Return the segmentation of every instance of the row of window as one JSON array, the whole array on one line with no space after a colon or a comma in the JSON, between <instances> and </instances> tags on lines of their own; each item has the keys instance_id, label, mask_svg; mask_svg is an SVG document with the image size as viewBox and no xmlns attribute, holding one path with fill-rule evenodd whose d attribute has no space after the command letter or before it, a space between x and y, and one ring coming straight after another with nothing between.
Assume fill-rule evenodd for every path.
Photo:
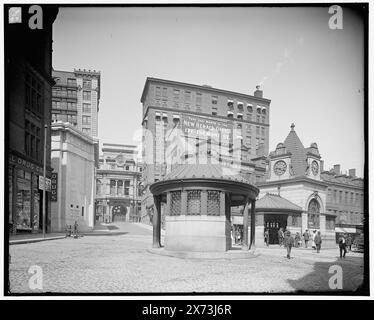
<instances>
[{"instance_id":1,"label":"row of window","mask_svg":"<svg viewBox=\"0 0 374 320\"><path fill-rule=\"evenodd\" d=\"M354 192L339 190L334 190L328 189L328 201L334 203L338 204L357 205L363 206L364 196L362 193L358 193Z\"/></svg>"},{"instance_id":2,"label":"row of window","mask_svg":"<svg viewBox=\"0 0 374 320\"><path fill-rule=\"evenodd\" d=\"M201 208L201 196L202 190L191 190L187 192L187 202L186 215L200 215L202 211ZM207 190L207 215L220 215L220 192L215 190ZM182 204L181 201L182 195L181 191L172 191L171 194L170 215L181 215L181 208Z\"/></svg>"},{"instance_id":3,"label":"row of window","mask_svg":"<svg viewBox=\"0 0 374 320\"><path fill-rule=\"evenodd\" d=\"M83 88L90 89L92 88L92 83L91 79L83 79ZM77 79L75 78L68 78L67 81L67 85L73 87L77 86ZM63 84L58 77L56 80L55 79L57 85L61 85Z\"/></svg>"},{"instance_id":4,"label":"row of window","mask_svg":"<svg viewBox=\"0 0 374 320\"><path fill-rule=\"evenodd\" d=\"M344 212L340 211L338 212L337 223L346 224L362 224L363 222L363 215L362 213L350 211L351 212Z\"/></svg>"},{"instance_id":5,"label":"row of window","mask_svg":"<svg viewBox=\"0 0 374 320\"><path fill-rule=\"evenodd\" d=\"M174 88L173 91L173 100L179 102L182 96L184 97L184 101L188 104L192 102L191 91L187 90L182 91L182 90ZM239 101L235 101L231 99L227 98L227 106L231 109L233 109L235 104L239 110L243 110L245 104L246 104L248 112L253 112L253 105L249 103L246 103ZM163 100L167 100L168 96L168 88L164 87L156 86L156 90L155 93L156 99L160 99L162 97ZM202 101L202 93L196 92L195 96L197 105L201 105ZM217 95L211 95L211 104L214 106L218 104L218 99L219 99ZM261 106L257 105L257 112L259 113L266 114L266 107Z\"/></svg>"},{"instance_id":6,"label":"row of window","mask_svg":"<svg viewBox=\"0 0 374 320\"><path fill-rule=\"evenodd\" d=\"M41 160L41 154L42 156L41 147L41 128L32 122L28 120L25 120L24 147L26 155L33 158L37 160Z\"/></svg>"},{"instance_id":7,"label":"row of window","mask_svg":"<svg viewBox=\"0 0 374 320\"><path fill-rule=\"evenodd\" d=\"M100 169L107 169L114 170L121 168L122 171L122 167L117 166L115 163L110 163L112 164L107 163L106 164L102 164L100 167ZM123 167L125 169L123 170L129 171L133 167L131 166L127 165ZM141 168L139 168L140 173L141 172Z\"/></svg>"},{"instance_id":8,"label":"row of window","mask_svg":"<svg viewBox=\"0 0 374 320\"><path fill-rule=\"evenodd\" d=\"M54 87L52 91L52 95L53 97L66 98L77 99L77 90L71 89L67 89L59 87ZM84 90L83 93L83 100L87 101L91 101L91 91L88 91Z\"/></svg>"},{"instance_id":9,"label":"row of window","mask_svg":"<svg viewBox=\"0 0 374 320\"><path fill-rule=\"evenodd\" d=\"M71 89L67 89L60 87L53 87L52 92L52 96L54 97L69 98L76 99L77 97L77 90Z\"/></svg>"},{"instance_id":10,"label":"row of window","mask_svg":"<svg viewBox=\"0 0 374 320\"><path fill-rule=\"evenodd\" d=\"M52 101L52 109L71 110L77 111L77 104L74 102L69 102L65 100L61 100L63 101ZM83 103L82 106L82 112L85 113L91 113L91 104L89 103Z\"/></svg>"},{"instance_id":11,"label":"row of window","mask_svg":"<svg viewBox=\"0 0 374 320\"><path fill-rule=\"evenodd\" d=\"M97 195L104 195L109 193L112 196L129 196L130 194L130 180L119 180L111 179L109 183L105 184L99 179L97 179L96 184L96 191ZM140 187L137 191L139 197L140 195L141 197L141 191Z\"/></svg>"},{"instance_id":12,"label":"row of window","mask_svg":"<svg viewBox=\"0 0 374 320\"><path fill-rule=\"evenodd\" d=\"M70 123L74 125L77 125L77 116L75 115L63 113L58 114L54 113L52 115L52 122L59 121L66 122Z\"/></svg>"},{"instance_id":13,"label":"row of window","mask_svg":"<svg viewBox=\"0 0 374 320\"><path fill-rule=\"evenodd\" d=\"M52 109L73 110L77 110L77 106L75 102L69 102L66 100L62 100L60 101L52 101Z\"/></svg>"},{"instance_id":14,"label":"row of window","mask_svg":"<svg viewBox=\"0 0 374 320\"><path fill-rule=\"evenodd\" d=\"M156 112L155 118L156 120L160 120L163 119L166 123L168 120L168 114L166 113L161 114L160 112ZM256 122L261 123L259 122L265 123L266 119L266 117L257 115L256 118ZM228 118L234 119L234 115L233 113L229 111L227 115ZM238 113L237 115L237 119L242 120L244 120L243 115L244 114ZM251 114L247 114L247 119L245 120L252 121L252 116ZM217 112L214 108L212 112L212 115L216 116L217 114ZM179 116L175 116L174 114L173 119L174 120L179 120Z\"/></svg>"}]
</instances>

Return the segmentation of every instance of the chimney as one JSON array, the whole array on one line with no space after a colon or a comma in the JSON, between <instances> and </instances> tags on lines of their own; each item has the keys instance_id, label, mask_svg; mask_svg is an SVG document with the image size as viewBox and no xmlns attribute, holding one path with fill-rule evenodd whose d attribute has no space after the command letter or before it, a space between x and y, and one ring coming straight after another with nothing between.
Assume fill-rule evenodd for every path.
<instances>
[{"instance_id":1,"label":"chimney","mask_svg":"<svg viewBox=\"0 0 374 320\"><path fill-rule=\"evenodd\" d=\"M257 97L258 97L262 98L263 96L263 92L264 91L260 90L260 86L258 84L256 87L256 91L254 92L254 96Z\"/></svg>"},{"instance_id":2,"label":"chimney","mask_svg":"<svg viewBox=\"0 0 374 320\"><path fill-rule=\"evenodd\" d=\"M356 169L349 169L349 176L355 178L356 176Z\"/></svg>"},{"instance_id":3,"label":"chimney","mask_svg":"<svg viewBox=\"0 0 374 320\"><path fill-rule=\"evenodd\" d=\"M322 159L320 162L320 172L323 172L324 170L324 162Z\"/></svg>"},{"instance_id":4,"label":"chimney","mask_svg":"<svg viewBox=\"0 0 374 320\"><path fill-rule=\"evenodd\" d=\"M336 164L338 165L334 165L334 171L336 175L340 175L340 164Z\"/></svg>"}]
</instances>

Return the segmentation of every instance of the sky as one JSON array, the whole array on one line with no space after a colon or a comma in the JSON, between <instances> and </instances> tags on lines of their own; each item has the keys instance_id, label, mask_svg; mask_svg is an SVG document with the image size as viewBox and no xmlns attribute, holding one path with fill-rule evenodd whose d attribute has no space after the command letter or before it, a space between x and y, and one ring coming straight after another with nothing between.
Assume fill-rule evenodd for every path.
<instances>
[{"instance_id":1,"label":"sky","mask_svg":"<svg viewBox=\"0 0 374 320\"><path fill-rule=\"evenodd\" d=\"M364 57L363 24L359 16L349 9L343 7L343 29L330 29L328 7L314 8L303 7L299 8L244 7L234 8L163 7L75 8L61 8L53 27L53 69L71 71L75 68L97 70L101 71L101 93L99 117L99 142L127 144L135 144L134 137L141 127L142 109L140 98L147 76L201 85L205 84L221 89L252 95L257 85L261 85L265 98L270 99L270 151L275 149L277 143L284 141L290 130L290 124L295 123L295 130L306 148L316 141L326 170L340 163L343 173L356 167L358 176L363 176L364 160Z\"/></svg>"}]
</instances>

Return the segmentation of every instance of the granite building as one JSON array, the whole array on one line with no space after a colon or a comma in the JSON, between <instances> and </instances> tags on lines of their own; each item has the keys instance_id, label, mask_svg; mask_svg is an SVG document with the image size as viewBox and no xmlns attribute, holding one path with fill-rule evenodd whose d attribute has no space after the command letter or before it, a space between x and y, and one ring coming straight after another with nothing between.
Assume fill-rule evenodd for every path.
<instances>
[{"instance_id":1,"label":"granite building","mask_svg":"<svg viewBox=\"0 0 374 320\"><path fill-rule=\"evenodd\" d=\"M99 71L94 70L78 69L74 69L73 72L53 70L52 74L56 83L53 88L52 93L52 122L60 121L64 122L68 122L84 133L92 137L98 137L98 118L100 95L100 82L101 76Z\"/></svg>"},{"instance_id":2,"label":"granite building","mask_svg":"<svg viewBox=\"0 0 374 320\"><path fill-rule=\"evenodd\" d=\"M103 143L102 152L99 159L99 167L96 172L96 221L104 222L123 221L129 221L136 222L140 220L139 218L141 210L141 196L140 179L142 171L142 163L139 161L137 147L133 145L126 145L107 143Z\"/></svg>"},{"instance_id":3,"label":"granite building","mask_svg":"<svg viewBox=\"0 0 374 320\"><path fill-rule=\"evenodd\" d=\"M58 7L43 5L38 6L40 15L38 19L42 17L42 24L38 27L32 29L29 24L30 14L28 14L29 5L8 6L7 4L4 8L4 45L5 76L4 80L5 88L5 139L6 165L8 197L5 197L9 227L10 233L25 232L41 232L43 224L43 200L46 205L45 230L50 232L50 190L47 189L45 200L39 182L43 178L44 156L44 148L46 152L46 176L49 180L52 171L50 159L51 149L50 128L44 129L51 123L51 93L54 82L52 76L52 26L58 13Z\"/></svg>"},{"instance_id":4,"label":"granite building","mask_svg":"<svg viewBox=\"0 0 374 320\"><path fill-rule=\"evenodd\" d=\"M98 140L81 132L74 126L68 123L56 122L51 125L52 135L52 146L51 157L53 170L52 175L53 179L51 203L51 226L52 232L64 232L67 225L72 227L77 220L79 231L90 231L94 228L95 204L95 172L98 162Z\"/></svg>"}]
</instances>

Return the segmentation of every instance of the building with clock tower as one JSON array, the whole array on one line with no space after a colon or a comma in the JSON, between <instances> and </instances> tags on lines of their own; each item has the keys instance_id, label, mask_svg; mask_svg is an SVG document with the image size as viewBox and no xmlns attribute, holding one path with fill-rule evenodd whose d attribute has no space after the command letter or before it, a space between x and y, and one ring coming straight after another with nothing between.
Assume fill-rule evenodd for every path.
<instances>
[{"instance_id":1,"label":"building with clock tower","mask_svg":"<svg viewBox=\"0 0 374 320\"><path fill-rule=\"evenodd\" d=\"M261 245L263 241L263 235L264 229L268 229L274 244L279 240L274 236L280 228L287 228L294 235L298 232L302 235L307 229L312 234L315 230L321 232L324 246L335 245L335 215L326 211L326 198L328 185L321 178L320 172L321 164L321 157L316 143L312 143L309 147L304 147L295 130L295 125L292 123L290 131L284 142L278 143L275 150L269 153L267 161L267 177L265 182L257 185L260 189L259 199L256 205L256 237L258 237L257 245Z\"/></svg>"}]
</instances>

